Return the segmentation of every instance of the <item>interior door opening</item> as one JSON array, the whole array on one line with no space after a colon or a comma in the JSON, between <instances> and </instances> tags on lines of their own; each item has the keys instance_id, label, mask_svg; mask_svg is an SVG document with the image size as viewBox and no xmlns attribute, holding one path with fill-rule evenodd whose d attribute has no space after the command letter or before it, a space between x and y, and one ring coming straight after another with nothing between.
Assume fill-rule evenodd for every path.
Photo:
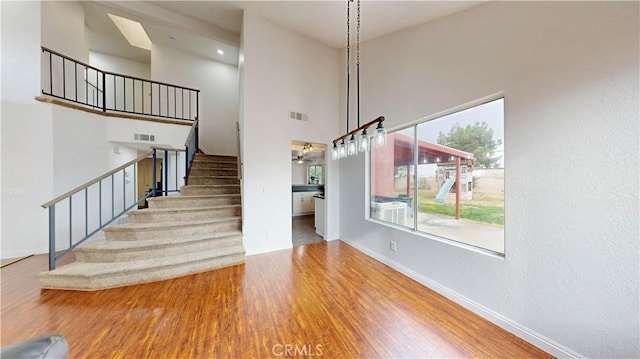
<instances>
[{"instance_id":1,"label":"interior door opening","mask_svg":"<svg viewBox=\"0 0 640 359\"><path fill-rule=\"evenodd\" d=\"M324 240L325 226L324 222L325 214L324 196L325 186L325 145L301 141L292 141L291 150L291 181L292 187L291 196L292 240L293 246L314 243Z\"/></svg>"}]
</instances>

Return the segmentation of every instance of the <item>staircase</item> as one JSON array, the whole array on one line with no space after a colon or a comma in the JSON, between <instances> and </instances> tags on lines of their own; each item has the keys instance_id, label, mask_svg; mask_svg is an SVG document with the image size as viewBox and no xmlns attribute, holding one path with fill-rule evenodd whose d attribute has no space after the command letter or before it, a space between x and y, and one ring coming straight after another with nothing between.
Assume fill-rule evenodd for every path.
<instances>
[{"instance_id":1,"label":"staircase","mask_svg":"<svg viewBox=\"0 0 640 359\"><path fill-rule=\"evenodd\" d=\"M187 185L182 187L179 196L148 198L149 209L128 212L129 223L104 229L105 240L86 244L75 249L76 262L61 266L52 271L40 273L38 277L42 288L81 290L95 290L157 281L243 263L245 255L242 238L240 185L237 174L237 157L196 154Z\"/></svg>"}]
</instances>

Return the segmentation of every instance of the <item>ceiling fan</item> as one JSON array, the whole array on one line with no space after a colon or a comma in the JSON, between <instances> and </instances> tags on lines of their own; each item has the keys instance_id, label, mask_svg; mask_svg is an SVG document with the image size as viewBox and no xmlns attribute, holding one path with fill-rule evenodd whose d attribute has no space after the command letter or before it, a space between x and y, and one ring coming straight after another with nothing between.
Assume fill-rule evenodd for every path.
<instances>
[{"instance_id":1,"label":"ceiling fan","mask_svg":"<svg viewBox=\"0 0 640 359\"><path fill-rule=\"evenodd\" d=\"M292 161L296 161L299 164L303 164L305 162L310 162L312 161L303 157L305 156L301 155L299 155L294 158L292 158Z\"/></svg>"}]
</instances>

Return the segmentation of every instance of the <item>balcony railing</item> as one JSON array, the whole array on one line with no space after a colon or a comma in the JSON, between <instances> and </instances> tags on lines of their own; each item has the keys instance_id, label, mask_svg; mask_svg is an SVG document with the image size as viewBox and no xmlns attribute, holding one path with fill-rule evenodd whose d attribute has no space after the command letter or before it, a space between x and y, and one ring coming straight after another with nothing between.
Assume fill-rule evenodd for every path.
<instances>
[{"instance_id":1,"label":"balcony railing","mask_svg":"<svg viewBox=\"0 0 640 359\"><path fill-rule=\"evenodd\" d=\"M90 108L103 111L165 118L170 119L194 121L199 115L199 90L135 77L101 70L49 49L42 47L42 94L75 103Z\"/></svg>"}]
</instances>

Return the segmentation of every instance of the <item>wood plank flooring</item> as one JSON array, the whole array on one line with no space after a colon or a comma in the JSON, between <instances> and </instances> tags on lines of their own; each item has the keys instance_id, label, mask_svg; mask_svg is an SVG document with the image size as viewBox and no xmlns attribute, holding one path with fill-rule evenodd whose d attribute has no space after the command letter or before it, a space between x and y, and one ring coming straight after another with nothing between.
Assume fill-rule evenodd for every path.
<instances>
[{"instance_id":1,"label":"wood plank flooring","mask_svg":"<svg viewBox=\"0 0 640 359\"><path fill-rule=\"evenodd\" d=\"M2 286L0 311L1 331L0 345L5 346L34 336L57 333L68 337L71 358L257 358L298 356L336 358L406 357L545 358L549 355L342 242L334 241L299 246L292 249L247 257L245 264L160 282L93 292L40 290L34 274L47 269L46 256L34 256L0 270Z\"/></svg>"}]
</instances>

